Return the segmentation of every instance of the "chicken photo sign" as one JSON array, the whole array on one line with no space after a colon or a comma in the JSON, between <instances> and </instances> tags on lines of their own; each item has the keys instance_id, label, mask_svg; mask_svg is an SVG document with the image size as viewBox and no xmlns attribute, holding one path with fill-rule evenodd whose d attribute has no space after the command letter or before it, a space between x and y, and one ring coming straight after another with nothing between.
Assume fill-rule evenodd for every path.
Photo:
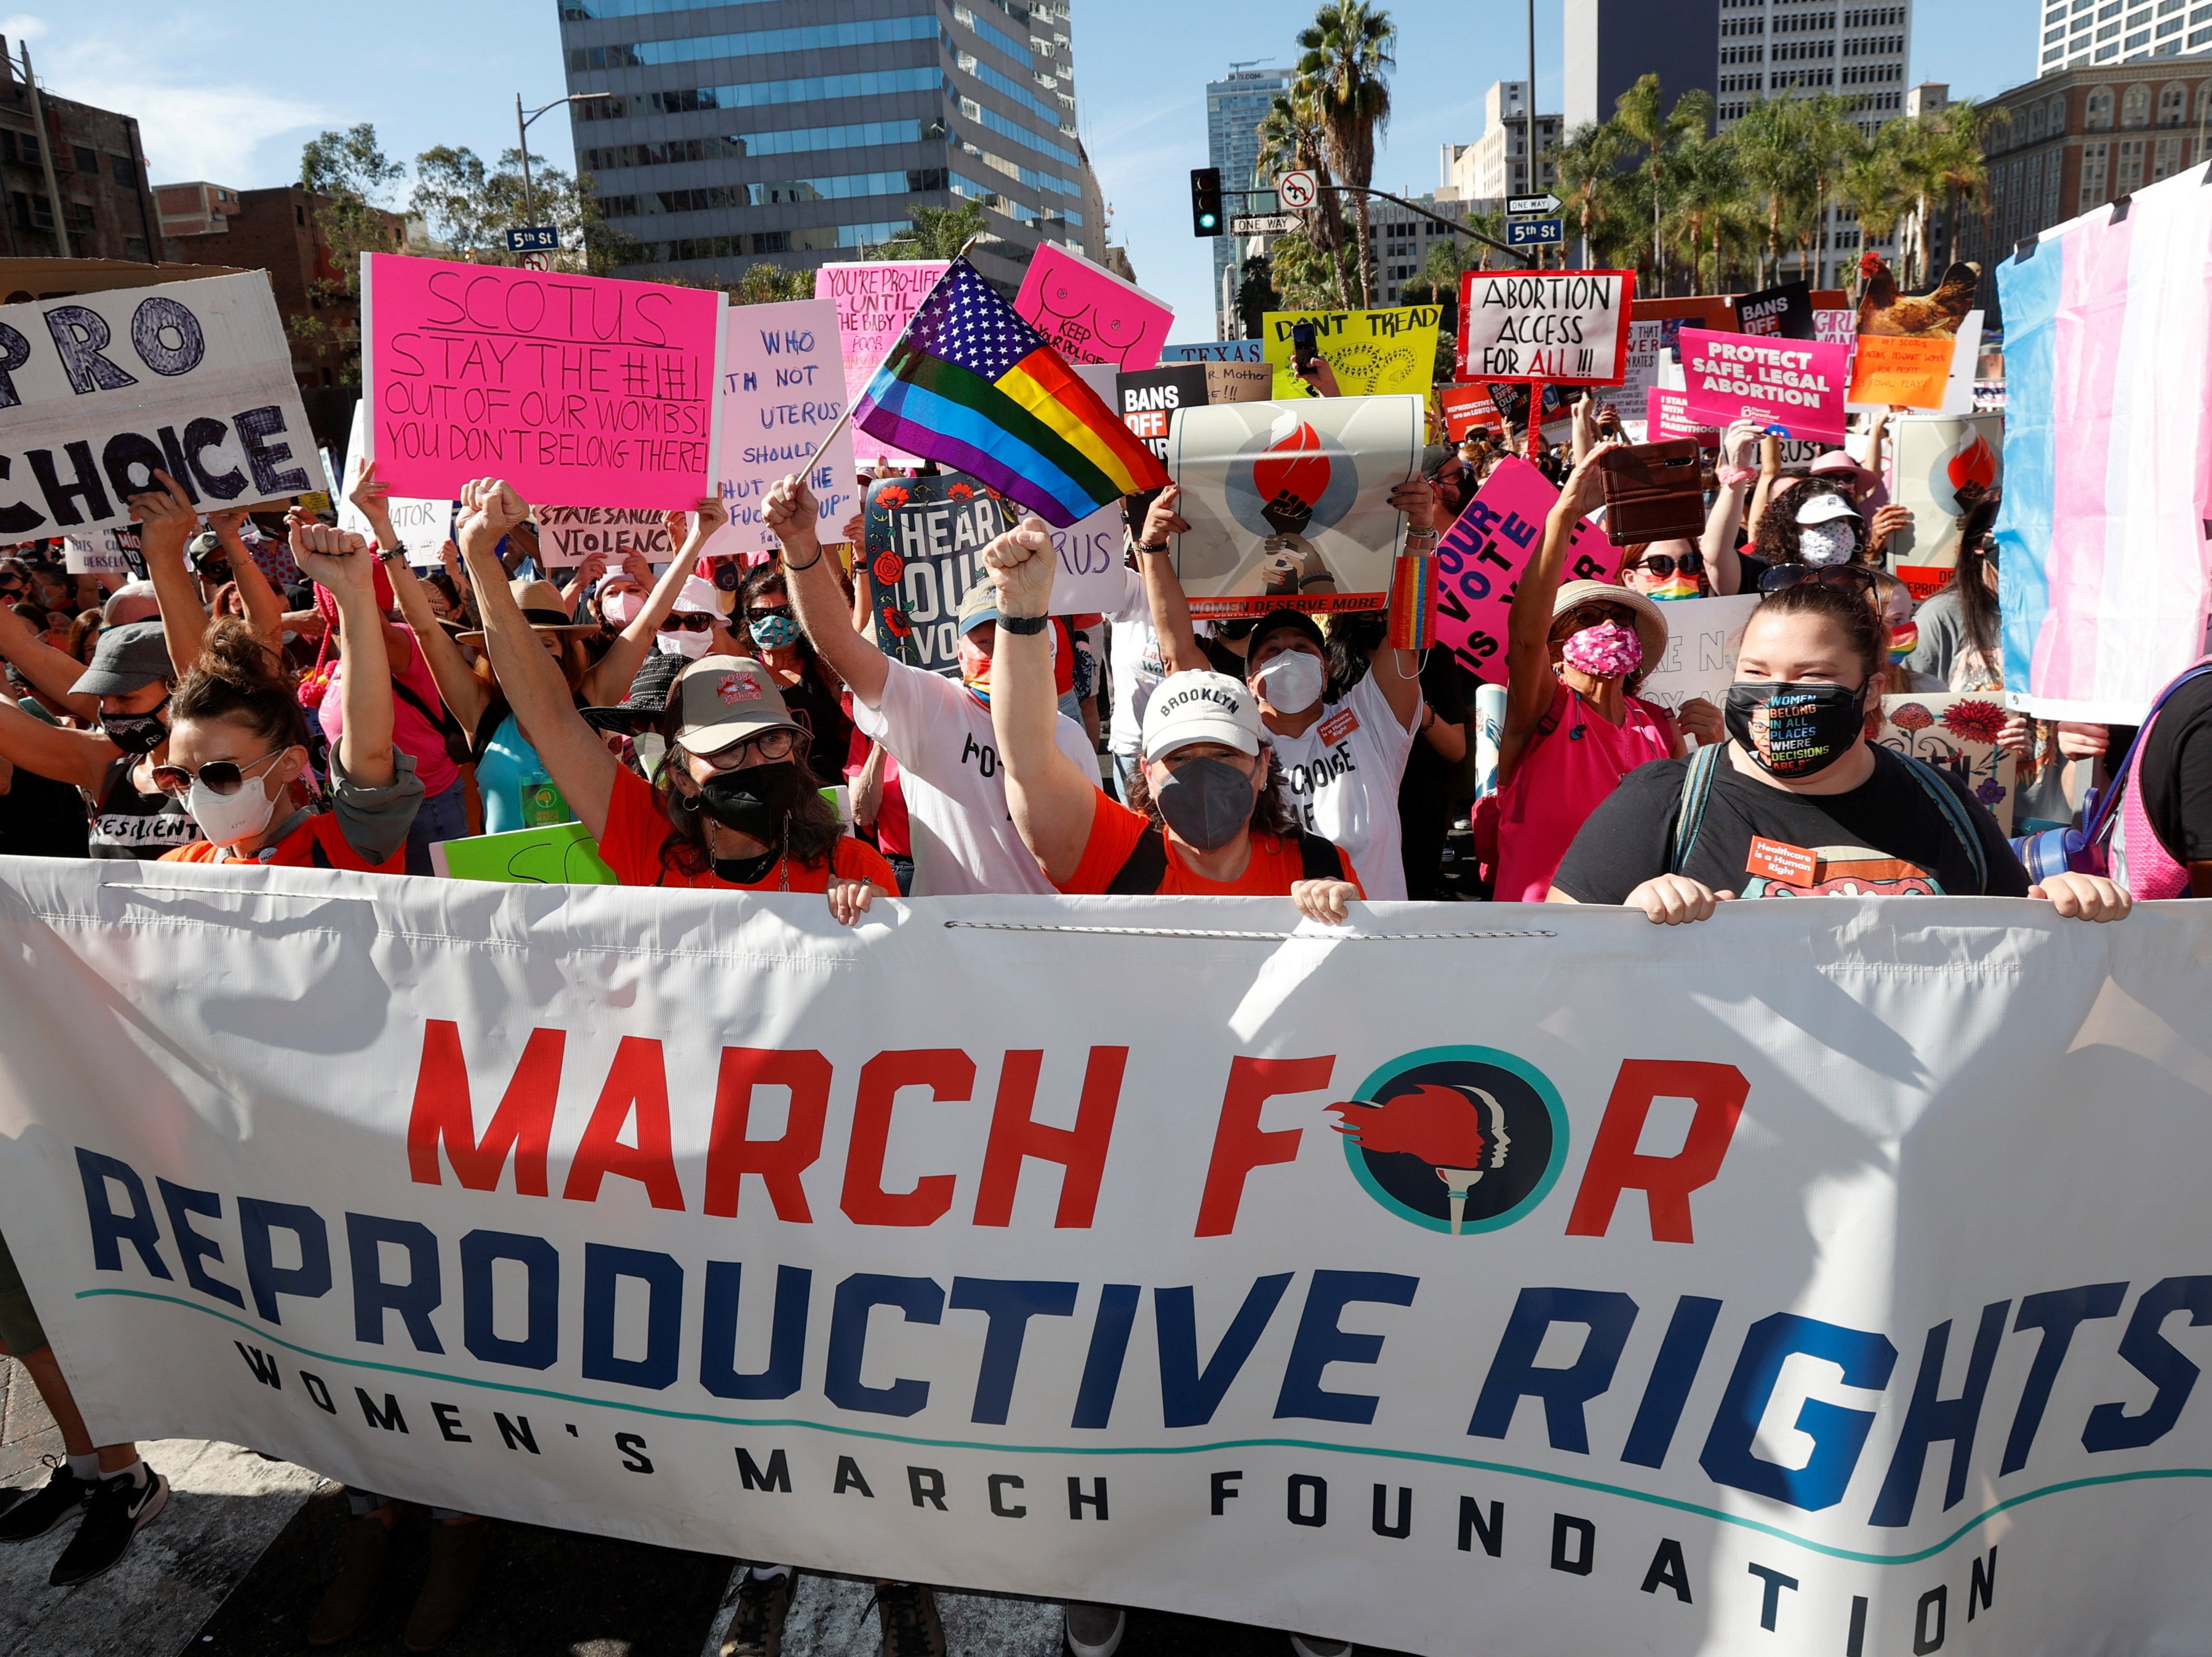
<instances>
[{"instance_id":1,"label":"chicken photo sign","mask_svg":"<svg viewBox=\"0 0 2212 1657\"><path fill-rule=\"evenodd\" d=\"M1862 283L1849 399L1852 404L1933 410L1943 409L1964 324L1973 309L1981 267L1972 263L1952 264L1932 292L1921 295L1902 294L1887 264L1870 252L1861 259Z\"/></svg>"}]
</instances>

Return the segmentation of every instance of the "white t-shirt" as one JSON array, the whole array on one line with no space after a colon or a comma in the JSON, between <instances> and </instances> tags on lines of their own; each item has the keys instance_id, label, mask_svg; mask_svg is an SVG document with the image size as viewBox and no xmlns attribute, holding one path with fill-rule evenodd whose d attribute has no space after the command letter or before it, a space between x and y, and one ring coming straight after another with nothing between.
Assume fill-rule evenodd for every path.
<instances>
[{"instance_id":1,"label":"white t-shirt","mask_svg":"<svg viewBox=\"0 0 2212 1657\"><path fill-rule=\"evenodd\" d=\"M1165 676L1166 668L1159 641L1152 626L1142 577L1137 571L1125 569L1122 603L1103 613L1110 626L1112 704L1109 736L1109 751L1126 759L1135 756L1140 748L1143 702Z\"/></svg>"},{"instance_id":2,"label":"white t-shirt","mask_svg":"<svg viewBox=\"0 0 2212 1657\"><path fill-rule=\"evenodd\" d=\"M1393 655L1386 652L1341 702L1325 702L1321 718L1299 737L1266 733L1283 764L1288 798L1305 828L1334 842L1351 859L1370 900L1405 900L1407 895L1401 855L1398 793L1416 731L1400 725L1377 682L1378 672L1395 671Z\"/></svg>"},{"instance_id":3,"label":"white t-shirt","mask_svg":"<svg viewBox=\"0 0 2212 1657\"><path fill-rule=\"evenodd\" d=\"M957 679L892 660L879 704L872 709L856 695L852 704L854 721L862 734L881 744L899 762L915 867L911 895L915 897L1054 892L1011 820L991 715ZM1080 725L1058 714L1055 734L1060 749L1092 780L1097 778L1097 757Z\"/></svg>"}]
</instances>

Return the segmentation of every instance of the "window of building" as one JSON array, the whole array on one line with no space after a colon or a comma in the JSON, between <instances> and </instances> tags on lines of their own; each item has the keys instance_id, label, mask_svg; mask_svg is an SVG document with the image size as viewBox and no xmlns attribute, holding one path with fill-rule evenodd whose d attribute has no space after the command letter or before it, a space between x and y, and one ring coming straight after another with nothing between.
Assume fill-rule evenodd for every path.
<instances>
[{"instance_id":1,"label":"window of building","mask_svg":"<svg viewBox=\"0 0 2212 1657\"><path fill-rule=\"evenodd\" d=\"M2180 82L2169 82L2159 94L2157 124L2161 127L2178 127L2184 124L2186 117L2187 88Z\"/></svg>"},{"instance_id":2,"label":"window of building","mask_svg":"<svg viewBox=\"0 0 2212 1657\"><path fill-rule=\"evenodd\" d=\"M137 187L138 181L137 166L131 156L120 155L110 155L110 173L117 184L130 188Z\"/></svg>"},{"instance_id":3,"label":"window of building","mask_svg":"<svg viewBox=\"0 0 2212 1657\"><path fill-rule=\"evenodd\" d=\"M2097 88L2091 90L2086 101L2084 127L2089 130L2106 130L2112 127L2114 97L2111 88Z\"/></svg>"},{"instance_id":4,"label":"window of building","mask_svg":"<svg viewBox=\"0 0 2212 1657\"><path fill-rule=\"evenodd\" d=\"M2121 100L2121 125L2124 128L2134 129L2149 125L2151 105L2151 91L2147 86L2136 85L2128 88Z\"/></svg>"},{"instance_id":5,"label":"window of building","mask_svg":"<svg viewBox=\"0 0 2212 1657\"><path fill-rule=\"evenodd\" d=\"M72 200L65 204L66 219L71 234L76 235L92 234L98 228L94 206L92 203Z\"/></svg>"},{"instance_id":6,"label":"window of building","mask_svg":"<svg viewBox=\"0 0 2212 1657\"><path fill-rule=\"evenodd\" d=\"M2153 156L2152 179L2154 182L2168 177L2182 169L2182 140L2174 137L2163 137L2156 141Z\"/></svg>"},{"instance_id":7,"label":"window of building","mask_svg":"<svg viewBox=\"0 0 2212 1657\"><path fill-rule=\"evenodd\" d=\"M2086 211L2108 199L2106 187L2109 145L2101 142L2083 144L2081 150L2078 211Z\"/></svg>"},{"instance_id":8,"label":"window of building","mask_svg":"<svg viewBox=\"0 0 2212 1657\"><path fill-rule=\"evenodd\" d=\"M2129 195L2142 185L2145 143L2142 139L2122 141L2118 146L2119 154L2115 191L2119 195Z\"/></svg>"},{"instance_id":9,"label":"window of building","mask_svg":"<svg viewBox=\"0 0 2212 1657\"><path fill-rule=\"evenodd\" d=\"M126 257L132 260L147 263L152 262L148 243L143 237L131 237L126 240L125 246Z\"/></svg>"},{"instance_id":10,"label":"window of building","mask_svg":"<svg viewBox=\"0 0 2212 1657\"><path fill-rule=\"evenodd\" d=\"M99 171L97 151L88 147L73 144L70 148L75 168L79 173L95 173Z\"/></svg>"},{"instance_id":11,"label":"window of building","mask_svg":"<svg viewBox=\"0 0 2212 1657\"><path fill-rule=\"evenodd\" d=\"M11 225L19 229L51 233L54 227L50 203L45 196L15 191L9 197Z\"/></svg>"}]
</instances>

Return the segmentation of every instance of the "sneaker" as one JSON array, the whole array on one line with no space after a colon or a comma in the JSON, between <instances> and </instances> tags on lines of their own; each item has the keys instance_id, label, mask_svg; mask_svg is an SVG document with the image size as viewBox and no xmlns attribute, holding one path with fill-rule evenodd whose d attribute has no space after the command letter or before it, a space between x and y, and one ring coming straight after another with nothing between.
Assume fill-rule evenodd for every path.
<instances>
[{"instance_id":1,"label":"sneaker","mask_svg":"<svg viewBox=\"0 0 2212 1657\"><path fill-rule=\"evenodd\" d=\"M933 1590L926 1585L907 1582L879 1584L873 1597L882 1630L881 1657L946 1657L947 1648Z\"/></svg>"},{"instance_id":2,"label":"sneaker","mask_svg":"<svg viewBox=\"0 0 2212 1657\"><path fill-rule=\"evenodd\" d=\"M1126 1612L1121 1606L1071 1601L1064 1605L1064 1636L1071 1657L1114 1657L1126 1633Z\"/></svg>"},{"instance_id":3,"label":"sneaker","mask_svg":"<svg viewBox=\"0 0 2212 1657\"><path fill-rule=\"evenodd\" d=\"M726 1637L720 1648L720 1657L781 1657L784 1626L794 1593L796 1572L787 1569L764 1579L755 1575L750 1568L741 1564L738 1568L744 1577L739 1586L737 1607Z\"/></svg>"},{"instance_id":4,"label":"sneaker","mask_svg":"<svg viewBox=\"0 0 2212 1657\"><path fill-rule=\"evenodd\" d=\"M428 1569L403 1635L403 1648L410 1654L435 1651L449 1636L468 1609L483 1560L485 1522L478 1518L459 1522L436 1521L432 1524Z\"/></svg>"},{"instance_id":5,"label":"sneaker","mask_svg":"<svg viewBox=\"0 0 2212 1657\"><path fill-rule=\"evenodd\" d=\"M380 1511L349 1520L345 1553L341 1568L311 1613L307 1638L310 1647L331 1646L344 1640L357 1629L374 1601L389 1550L394 1527Z\"/></svg>"},{"instance_id":6,"label":"sneaker","mask_svg":"<svg viewBox=\"0 0 2212 1657\"><path fill-rule=\"evenodd\" d=\"M1324 1639L1316 1636L1292 1634L1288 1636L1291 1648L1297 1657L1351 1657L1356 1648L1352 1642Z\"/></svg>"},{"instance_id":7,"label":"sneaker","mask_svg":"<svg viewBox=\"0 0 2212 1657\"><path fill-rule=\"evenodd\" d=\"M171 1490L166 1478L148 1467L143 1484L126 1473L104 1478L94 1485L78 1532L54 1564L48 1581L55 1587L75 1587L101 1575L122 1559L137 1533L163 1511Z\"/></svg>"},{"instance_id":8,"label":"sneaker","mask_svg":"<svg viewBox=\"0 0 2212 1657\"><path fill-rule=\"evenodd\" d=\"M43 1536L81 1512L92 1497L95 1484L76 1478L63 1458L48 1455L42 1459L50 1473L46 1484L34 1491L19 1492L18 1499L0 1514L0 1542L20 1542Z\"/></svg>"}]
</instances>

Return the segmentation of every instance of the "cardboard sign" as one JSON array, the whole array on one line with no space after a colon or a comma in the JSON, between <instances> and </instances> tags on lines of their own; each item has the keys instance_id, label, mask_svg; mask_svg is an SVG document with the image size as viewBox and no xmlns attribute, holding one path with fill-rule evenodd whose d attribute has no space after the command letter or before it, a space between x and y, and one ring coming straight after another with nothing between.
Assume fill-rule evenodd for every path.
<instances>
[{"instance_id":1,"label":"cardboard sign","mask_svg":"<svg viewBox=\"0 0 2212 1657\"><path fill-rule=\"evenodd\" d=\"M384 503L410 565L426 568L439 567L442 546L453 535L459 506L456 500L386 494ZM356 402L354 407L345 470L347 490L335 503L338 527L374 539L374 533L367 517L349 498L368 462L366 402Z\"/></svg>"},{"instance_id":2,"label":"cardboard sign","mask_svg":"<svg viewBox=\"0 0 2212 1657\"><path fill-rule=\"evenodd\" d=\"M1258 363L1265 361L1263 343L1258 339L1246 339L1231 341L1171 343L1162 347L1160 361L1185 361Z\"/></svg>"},{"instance_id":3,"label":"cardboard sign","mask_svg":"<svg viewBox=\"0 0 2212 1657\"><path fill-rule=\"evenodd\" d=\"M1922 600L1948 584L1958 562L1960 521L1972 505L2002 481L2003 419L1998 413L1956 416L1904 416L1891 422L1887 484L1891 501L1912 511L1913 525L1892 535L1887 552L1894 571Z\"/></svg>"},{"instance_id":4,"label":"cardboard sign","mask_svg":"<svg viewBox=\"0 0 2212 1657\"><path fill-rule=\"evenodd\" d=\"M1619 385L1624 377L1634 283L1633 272L1608 270L1510 272L1469 270L1462 273L1457 356L1457 379L1468 380Z\"/></svg>"},{"instance_id":5,"label":"cardboard sign","mask_svg":"<svg viewBox=\"0 0 2212 1657\"><path fill-rule=\"evenodd\" d=\"M1657 383L1662 358L1667 355L1663 323L1632 318L1622 379L1618 385L1594 388L1590 393L1601 404L1613 406L1623 418L1644 419L1649 389Z\"/></svg>"},{"instance_id":6,"label":"cardboard sign","mask_svg":"<svg viewBox=\"0 0 2212 1657\"><path fill-rule=\"evenodd\" d=\"M1817 337L1810 282L1801 280L1739 297L1735 305L1738 329L1746 335L1811 340Z\"/></svg>"},{"instance_id":7,"label":"cardboard sign","mask_svg":"<svg viewBox=\"0 0 2212 1657\"><path fill-rule=\"evenodd\" d=\"M1703 447L1718 449L1722 435L1720 428L1698 422L1689 411L1687 391L1654 386L1646 394L1646 440L1653 442L1683 437L1695 438Z\"/></svg>"},{"instance_id":8,"label":"cardboard sign","mask_svg":"<svg viewBox=\"0 0 2212 1657\"><path fill-rule=\"evenodd\" d=\"M1470 673L1484 682L1505 683L1507 620L1515 585L1540 543L1545 521L1559 493L1534 464L1515 455L1500 460L1483 486L1441 538L1435 557L1437 568L1437 639ZM1574 531L1563 580L1614 579L1621 555L1597 525L1583 519Z\"/></svg>"},{"instance_id":9,"label":"cardboard sign","mask_svg":"<svg viewBox=\"0 0 2212 1657\"><path fill-rule=\"evenodd\" d=\"M1158 362L1173 319L1173 307L1129 282L1057 243L1043 242L1033 255L1014 307L1070 364L1103 363L1127 372L1152 367Z\"/></svg>"},{"instance_id":10,"label":"cardboard sign","mask_svg":"<svg viewBox=\"0 0 2212 1657\"><path fill-rule=\"evenodd\" d=\"M293 375L290 349L266 276L258 272L91 293L0 307L0 543L126 525L129 497L158 489L152 472L167 472L203 513L285 499L327 485Z\"/></svg>"},{"instance_id":11,"label":"cardboard sign","mask_svg":"<svg viewBox=\"0 0 2212 1657\"><path fill-rule=\"evenodd\" d=\"M549 568L575 567L593 553L605 555L611 567L618 567L632 553L639 554L655 568L664 567L676 555L661 512L613 508L545 506L536 509L541 559Z\"/></svg>"},{"instance_id":12,"label":"cardboard sign","mask_svg":"<svg viewBox=\"0 0 2212 1657\"><path fill-rule=\"evenodd\" d=\"M87 536L63 537L64 569L69 574L113 574L130 579L131 568L123 549L112 530L103 529Z\"/></svg>"},{"instance_id":13,"label":"cardboard sign","mask_svg":"<svg viewBox=\"0 0 2212 1657\"><path fill-rule=\"evenodd\" d=\"M1792 438L1841 440L1845 432L1844 402L1850 348L1808 340L1772 339L1686 329L1680 334L1680 357L1687 389L1686 409L1692 418L1723 428L1740 418L1753 418L1767 432Z\"/></svg>"},{"instance_id":14,"label":"cardboard sign","mask_svg":"<svg viewBox=\"0 0 2212 1657\"><path fill-rule=\"evenodd\" d=\"M1168 452L1168 435L1173 416L1179 409L1206 406L1211 402L1208 368L1203 364L1184 363L1118 374L1113 404L1130 431L1164 461Z\"/></svg>"},{"instance_id":15,"label":"cardboard sign","mask_svg":"<svg viewBox=\"0 0 2212 1657\"><path fill-rule=\"evenodd\" d=\"M1872 739L1879 744L1953 773L2004 827L2012 825L2019 768L2018 757L1996 747L1997 739L2007 718L2002 694L1950 693L1899 693L1882 697L1881 724Z\"/></svg>"},{"instance_id":16,"label":"cardboard sign","mask_svg":"<svg viewBox=\"0 0 2212 1657\"><path fill-rule=\"evenodd\" d=\"M1850 343L1856 339L1856 313L1849 308L1823 308L1814 309L1814 337L1821 342Z\"/></svg>"},{"instance_id":17,"label":"cardboard sign","mask_svg":"<svg viewBox=\"0 0 2212 1657\"><path fill-rule=\"evenodd\" d=\"M877 480L870 485L863 511L864 545L878 646L895 659L957 678L957 611L970 585L990 579L980 559L982 548L1018 520L1012 508L979 481L963 473L947 472L908 478Z\"/></svg>"},{"instance_id":18,"label":"cardboard sign","mask_svg":"<svg viewBox=\"0 0 2212 1657\"><path fill-rule=\"evenodd\" d=\"M1492 383L1485 387L1498 414L1516 439L1525 439L1530 389L1525 384ZM1548 435L1555 426L1563 427L1571 418L1570 392L1565 386L1547 383L1542 390L1540 419L1544 433Z\"/></svg>"},{"instance_id":19,"label":"cardboard sign","mask_svg":"<svg viewBox=\"0 0 2212 1657\"><path fill-rule=\"evenodd\" d=\"M775 554L781 545L763 519L766 495L775 483L805 466L823 437L843 416L847 388L836 307L825 299L729 307L725 314L719 485L732 520L707 543L706 555ZM860 498L849 422L808 473L807 484L817 504L817 533L824 543L842 540L840 527L857 512Z\"/></svg>"},{"instance_id":20,"label":"cardboard sign","mask_svg":"<svg viewBox=\"0 0 2212 1657\"><path fill-rule=\"evenodd\" d=\"M1205 362L1208 403L1219 404L1270 400L1273 392L1273 372L1271 364L1241 361L1208 361Z\"/></svg>"},{"instance_id":21,"label":"cardboard sign","mask_svg":"<svg viewBox=\"0 0 2212 1657\"><path fill-rule=\"evenodd\" d=\"M362 303L364 397L372 410L366 440L380 476L396 493L453 498L471 478L502 476L529 501L633 508L688 508L713 489L722 296L713 290L364 252Z\"/></svg>"},{"instance_id":22,"label":"cardboard sign","mask_svg":"<svg viewBox=\"0 0 2212 1657\"><path fill-rule=\"evenodd\" d=\"M951 267L948 260L922 260L825 264L817 268L815 294L836 303L848 404L855 399L905 329L921 302ZM895 466L919 466L921 458L865 434L856 440L854 452L865 464L884 460Z\"/></svg>"},{"instance_id":23,"label":"cardboard sign","mask_svg":"<svg viewBox=\"0 0 2212 1657\"><path fill-rule=\"evenodd\" d=\"M1263 346L1266 360L1273 368L1272 398L1279 401L1313 396L1294 369L1294 330L1303 323L1315 326L1316 355L1332 367L1341 396L1426 395L1432 382L1441 309L1432 305L1382 310L1267 313L1263 318Z\"/></svg>"},{"instance_id":24,"label":"cardboard sign","mask_svg":"<svg viewBox=\"0 0 2212 1657\"><path fill-rule=\"evenodd\" d=\"M1176 508L1192 530L1176 537L1173 558L1194 615L1255 615L1279 607L1319 610L1381 608L1394 558L1401 548L1406 519L1388 501L1393 488L1415 475L1426 434L1425 400L1419 396L1273 401L1184 410L1172 421L1167 463L1170 478L1182 488Z\"/></svg>"},{"instance_id":25,"label":"cardboard sign","mask_svg":"<svg viewBox=\"0 0 2212 1657\"><path fill-rule=\"evenodd\" d=\"M441 877L510 883L560 885L621 883L612 870L601 859L596 841L580 822L568 822L526 828L498 835L476 836L432 844L429 849L434 873Z\"/></svg>"},{"instance_id":26,"label":"cardboard sign","mask_svg":"<svg viewBox=\"0 0 2212 1657\"><path fill-rule=\"evenodd\" d=\"M1637 694L1676 713L1685 701L1701 697L1719 706L1735 677L1735 663L1744 629L1760 601L1757 593L1670 601L1662 604L1662 614L1669 627L1666 652L1650 669Z\"/></svg>"},{"instance_id":27,"label":"cardboard sign","mask_svg":"<svg viewBox=\"0 0 2212 1657\"><path fill-rule=\"evenodd\" d=\"M1450 440L1458 441L1477 428L1498 430L1501 419L1487 388L1480 385L1456 385L1441 389L1439 395L1445 432Z\"/></svg>"},{"instance_id":28,"label":"cardboard sign","mask_svg":"<svg viewBox=\"0 0 2212 1657\"><path fill-rule=\"evenodd\" d=\"M1957 342L1950 337L1858 337L1849 385L1850 402L1875 406L1936 410L1942 406Z\"/></svg>"}]
</instances>

